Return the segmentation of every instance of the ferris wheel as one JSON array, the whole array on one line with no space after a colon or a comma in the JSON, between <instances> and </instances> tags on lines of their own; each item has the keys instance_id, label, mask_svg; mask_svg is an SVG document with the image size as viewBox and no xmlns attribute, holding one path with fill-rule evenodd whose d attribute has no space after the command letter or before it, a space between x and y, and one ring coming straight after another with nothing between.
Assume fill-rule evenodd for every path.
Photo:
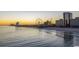
<instances>
[{"instance_id":1,"label":"ferris wheel","mask_svg":"<svg viewBox=\"0 0 79 59\"><path fill-rule=\"evenodd\" d=\"M43 19L37 18L36 20L36 24L39 25L41 25L43 21L41 20Z\"/></svg>"}]
</instances>

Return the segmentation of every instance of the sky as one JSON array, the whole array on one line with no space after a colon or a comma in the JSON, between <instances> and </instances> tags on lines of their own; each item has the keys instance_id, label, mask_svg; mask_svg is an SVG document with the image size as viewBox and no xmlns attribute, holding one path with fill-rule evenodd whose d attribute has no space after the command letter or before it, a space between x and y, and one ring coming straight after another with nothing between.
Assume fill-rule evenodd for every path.
<instances>
[{"instance_id":1,"label":"sky","mask_svg":"<svg viewBox=\"0 0 79 59\"><path fill-rule=\"evenodd\" d=\"M66 12L64 11L0 11L0 25L7 25L13 23L13 24L17 22L18 21L22 24L34 24L34 20L38 18L40 18L44 19L44 20L49 18L53 18L53 23L56 19L57 20L61 18L63 18L63 12ZM73 18L78 17L79 17L79 12L77 11L69 11L73 14Z\"/></svg>"}]
</instances>

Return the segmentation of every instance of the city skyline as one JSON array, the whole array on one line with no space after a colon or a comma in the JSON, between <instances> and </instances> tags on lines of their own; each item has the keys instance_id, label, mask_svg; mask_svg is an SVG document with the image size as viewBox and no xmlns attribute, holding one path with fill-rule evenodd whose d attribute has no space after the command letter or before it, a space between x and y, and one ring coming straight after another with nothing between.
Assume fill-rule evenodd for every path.
<instances>
[{"instance_id":1,"label":"city skyline","mask_svg":"<svg viewBox=\"0 0 79 59\"><path fill-rule=\"evenodd\" d=\"M18 21L22 24L35 24L35 19L39 18L43 19L43 20L52 18L52 22L55 23L55 21L63 18L63 12L67 12L65 11L0 11L0 25L8 25L13 23L14 24ZM73 18L78 17L79 17L79 12L77 11L67 11L70 12L73 14Z\"/></svg>"}]
</instances>

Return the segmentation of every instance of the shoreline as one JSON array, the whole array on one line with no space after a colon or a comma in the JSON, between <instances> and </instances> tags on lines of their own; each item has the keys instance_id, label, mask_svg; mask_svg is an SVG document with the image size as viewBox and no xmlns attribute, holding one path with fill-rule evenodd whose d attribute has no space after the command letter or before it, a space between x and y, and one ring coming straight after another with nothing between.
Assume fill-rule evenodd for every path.
<instances>
[{"instance_id":1,"label":"shoreline","mask_svg":"<svg viewBox=\"0 0 79 59\"><path fill-rule=\"evenodd\" d=\"M59 27L46 27L42 28L36 27L23 27L26 28L34 28L41 29L50 30L63 31L75 32L79 32L79 28L71 28ZM9 27L13 27L20 28L20 27L13 26L9 26ZM0 26L1 27L8 27L6 26Z\"/></svg>"},{"instance_id":2,"label":"shoreline","mask_svg":"<svg viewBox=\"0 0 79 59\"><path fill-rule=\"evenodd\" d=\"M55 27L51 27L49 28L45 28L43 29L51 30L62 31L66 31L69 32L67 31L72 32L79 32L79 28L67 28Z\"/></svg>"}]
</instances>

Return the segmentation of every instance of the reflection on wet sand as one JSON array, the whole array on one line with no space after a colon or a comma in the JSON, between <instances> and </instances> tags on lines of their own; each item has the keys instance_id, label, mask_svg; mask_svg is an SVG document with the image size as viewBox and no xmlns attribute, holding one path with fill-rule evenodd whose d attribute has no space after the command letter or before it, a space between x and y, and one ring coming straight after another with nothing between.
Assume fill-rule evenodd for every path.
<instances>
[{"instance_id":1,"label":"reflection on wet sand","mask_svg":"<svg viewBox=\"0 0 79 59\"><path fill-rule=\"evenodd\" d=\"M64 32L64 46L69 47L73 46L73 33L71 32Z\"/></svg>"},{"instance_id":2,"label":"reflection on wet sand","mask_svg":"<svg viewBox=\"0 0 79 59\"><path fill-rule=\"evenodd\" d=\"M74 39L73 34L72 32L61 32L57 31L56 34L56 36L62 37L64 40L64 46L67 47L72 47L74 43L73 42L73 37Z\"/></svg>"},{"instance_id":3,"label":"reflection on wet sand","mask_svg":"<svg viewBox=\"0 0 79 59\"><path fill-rule=\"evenodd\" d=\"M1 30L0 33L0 46L4 47L2 46L13 47L65 47L63 46L68 47L79 46L79 42L78 44L79 40L78 41L79 37L79 32L75 33L77 32L61 31L55 30L44 28L34 28L30 27L32 28L29 27L0 27L2 29L4 30ZM6 28L4 29L2 28Z\"/></svg>"}]
</instances>

